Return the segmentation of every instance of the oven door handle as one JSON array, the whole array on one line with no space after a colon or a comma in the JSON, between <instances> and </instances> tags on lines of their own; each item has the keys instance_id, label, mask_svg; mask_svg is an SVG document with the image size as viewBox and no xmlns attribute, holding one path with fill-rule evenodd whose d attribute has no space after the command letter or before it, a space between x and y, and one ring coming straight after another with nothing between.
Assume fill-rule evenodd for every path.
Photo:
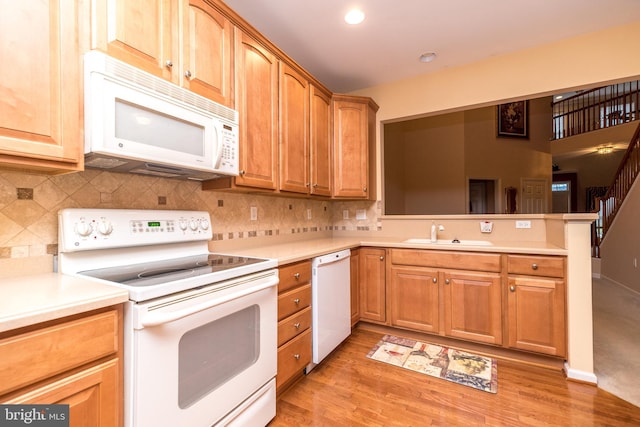
<instances>
[{"instance_id":1,"label":"oven door handle","mask_svg":"<svg viewBox=\"0 0 640 427\"><path fill-rule=\"evenodd\" d=\"M140 321L141 327L151 327L172 322L205 310L228 302L266 289L275 286L280 282L278 276L270 278L265 282L250 288L244 290L240 292L233 293L221 298L214 298L204 302L184 309L171 312L166 312L146 313Z\"/></svg>"}]
</instances>

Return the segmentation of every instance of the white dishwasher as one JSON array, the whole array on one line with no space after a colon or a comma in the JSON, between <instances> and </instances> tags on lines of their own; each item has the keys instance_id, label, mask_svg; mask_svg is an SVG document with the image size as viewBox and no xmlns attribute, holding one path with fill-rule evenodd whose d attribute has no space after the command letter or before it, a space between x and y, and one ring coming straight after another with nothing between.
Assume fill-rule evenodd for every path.
<instances>
[{"instance_id":1,"label":"white dishwasher","mask_svg":"<svg viewBox=\"0 0 640 427\"><path fill-rule=\"evenodd\" d=\"M312 343L313 352L312 362L306 368L307 373L320 362L345 339L351 334L350 281L350 249L340 251L314 258L312 262Z\"/></svg>"}]
</instances>

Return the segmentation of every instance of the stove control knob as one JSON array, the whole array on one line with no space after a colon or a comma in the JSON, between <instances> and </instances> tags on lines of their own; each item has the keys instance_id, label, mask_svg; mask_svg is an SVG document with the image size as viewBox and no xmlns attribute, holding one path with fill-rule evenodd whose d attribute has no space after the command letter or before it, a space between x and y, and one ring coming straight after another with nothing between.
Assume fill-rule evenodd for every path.
<instances>
[{"instance_id":1,"label":"stove control knob","mask_svg":"<svg viewBox=\"0 0 640 427\"><path fill-rule=\"evenodd\" d=\"M200 220L200 227L204 230L210 229L209 228L210 225L208 220L204 219Z\"/></svg>"},{"instance_id":2,"label":"stove control knob","mask_svg":"<svg viewBox=\"0 0 640 427\"><path fill-rule=\"evenodd\" d=\"M199 227L199 220L193 219L189 221L189 228L194 231L196 231Z\"/></svg>"},{"instance_id":3,"label":"stove control knob","mask_svg":"<svg viewBox=\"0 0 640 427\"><path fill-rule=\"evenodd\" d=\"M108 235L112 233L113 229L112 223L107 220L103 220L99 222L98 226L98 230L100 234L104 235Z\"/></svg>"},{"instance_id":4,"label":"stove control knob","mask_svg":"<svg viewBox=\"0 0 640 427\"><path fill-rule=\"evenodd\" d=\"M83 221L75 224L75 232L80 236L85 237L89 236L92 232L93 230L91 224Z\"/></svg>"},{"instance_id":5,"label":"stove control knob","mask_svg":"<svg viewBox=\"0 0 640 427\"><path fill-rule=\"evenodd\" d=\"M188 225L187 221L184 219L180 219L178 223L180 229L184 231L185 230L187 229Z\"/></svg>"}]
</instances>

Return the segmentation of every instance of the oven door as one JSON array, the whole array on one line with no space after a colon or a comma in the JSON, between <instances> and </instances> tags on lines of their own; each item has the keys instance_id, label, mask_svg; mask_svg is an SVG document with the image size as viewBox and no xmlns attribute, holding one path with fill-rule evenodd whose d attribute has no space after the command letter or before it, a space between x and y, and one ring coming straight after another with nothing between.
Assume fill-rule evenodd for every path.
<instances>
[{"instance_id":1,"label":"oven door","mask_svg":"<svg viewBox=\"0 0 640 427\"><path fill-rule=\"evenodd\" d=\"M126 315L125 348L125 409L126 425L139 427L168 425L211 426L240 405L265 394L261 389L275 377L277 368L277 270L270 270L143 303L129 305ZM271 392L267 403L262 401L254 407L263 408L255 423L265 425L275 414L275 393Z\"/></svg>"}]
</instances>

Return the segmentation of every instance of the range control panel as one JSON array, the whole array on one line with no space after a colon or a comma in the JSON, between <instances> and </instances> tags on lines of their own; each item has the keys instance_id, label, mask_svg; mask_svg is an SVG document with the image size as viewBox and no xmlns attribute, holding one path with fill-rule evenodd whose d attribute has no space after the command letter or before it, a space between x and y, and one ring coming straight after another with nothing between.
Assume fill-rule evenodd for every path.
<instances>
[{"instance_id":1,"label":"range control panel","mask_svg":"<svg viewBox=\"0 0 640 427\"><path fill-rule=\"evenodd\" d=\"M212 233L209 213L204 211L104 209L64 209L59 212L59 251L67 252L147 245L155 245L206 240L212 240Z\"/></svg>"}]
</instances>

